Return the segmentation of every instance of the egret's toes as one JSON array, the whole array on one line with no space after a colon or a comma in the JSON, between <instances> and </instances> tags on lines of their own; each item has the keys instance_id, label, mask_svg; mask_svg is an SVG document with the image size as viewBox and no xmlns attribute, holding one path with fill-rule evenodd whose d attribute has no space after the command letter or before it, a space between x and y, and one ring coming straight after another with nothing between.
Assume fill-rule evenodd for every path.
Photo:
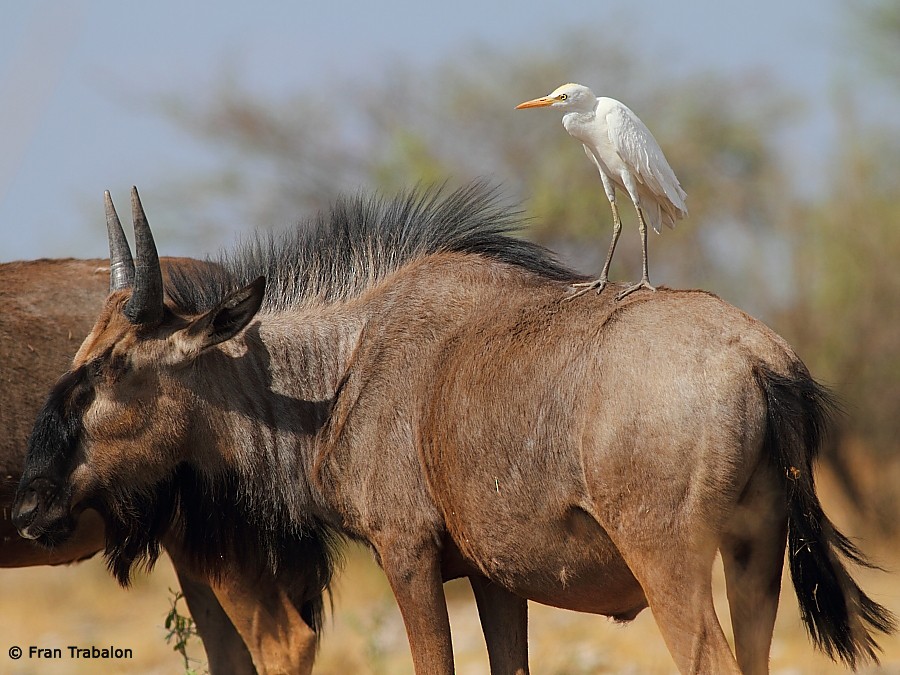
<instances>
[{"instance_id":1,"label":"egret's toes","mask_svg":"<svg viewBox=\"0 0 900 675\"><path fill-rule=\"evenodd\" d=\"M643 279L635 285L629 287L617 294L616 300L620 301L637 290L643 289L655 292L657 289L650 284L648 279Z\"/></svg>"},{"instance_id":2,"label":"egret's toes","mask_svg":"<svg viewBox=\"0 0 900 675\"><path fill-rule=\"evenodd\" d=\"M578 291L564 298L565 301L570 301L592 290L596 290L599 295L607 284L607 279L601 277L598 279L591 282L581 282L570 284L573 288L581 288Z\"/></svg>"}]
</instances>

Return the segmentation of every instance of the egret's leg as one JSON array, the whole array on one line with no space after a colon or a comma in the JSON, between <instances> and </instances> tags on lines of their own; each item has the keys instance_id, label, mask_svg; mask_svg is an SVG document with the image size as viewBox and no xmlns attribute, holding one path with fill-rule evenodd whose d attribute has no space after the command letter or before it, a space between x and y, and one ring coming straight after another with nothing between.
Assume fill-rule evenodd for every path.
<instances>
[{"instance_id":1,"label":"egret's leg","mask_svg":"<svg viewBox=\"0 0 900 675\"><path fill-rule=\"evenodd\" d=\"M604 188L612 210L614 229L613 236L600 277L594 281L571 284L582 289L566 298L570 300L578 297L591 290L595 290L599 295L608 283L608 273L611 262L622 228L620 217L618 212L615 194L615 189L612 183L598 165ZM589 157L593 160L592 154L585 148Z\"/></svg>"},{"instance_id":2,"label":"egret's leg","mask_svg":"<svg viewBox=\"0 0 900 675\"><path fill-rule=\"evenodd\" d=\"M598 281L602 280L604 286L608 277L608 273L611 262L622 228L621 222L616 203L613 201L611 205L613 215L614 227L613 236L604 265L602 269L601 275ZM602 290L602 288L597 291Z\"/></svg>"},{"instance_id":3,"label":"egret's leg","mask_svg":"<svg viewBox=\"0 0 900 675\"><path fill-rule=\"evenodd\" d=\"M649 283L647 244L647 227L641 207L636 207L639 222L639 226L642 242L642 280L636 284L625 289L616 296L616 300L621 300L630 294L640 289L646 289L652 291L657 290Z\"/></svg>"},{"instance_id":4,"label":"egret's leg","mask_svg":"<svg viewBox=\"0 0 900 675\"><path fill-rule=\"evenodd\" d=\"M572 284L575 287L581 287L581 290L566 299L572 299L581 295L590 290L596 289L598 294L604 289L608 281L608 272L611 262L622 228L621 221L618 212L617 206L615 201L611 201L610 204L612 209L614 225L613 237L608 252L600 277L592 282L584 282Z\"/></svg>"}]
</instances>

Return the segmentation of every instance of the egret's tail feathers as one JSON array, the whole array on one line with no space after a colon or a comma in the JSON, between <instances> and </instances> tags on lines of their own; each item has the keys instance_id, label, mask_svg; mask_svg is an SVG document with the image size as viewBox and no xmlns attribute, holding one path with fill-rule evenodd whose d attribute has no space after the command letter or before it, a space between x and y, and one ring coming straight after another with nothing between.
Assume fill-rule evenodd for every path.
<instances>
[{"instance_id":1,"label":"egret's tail feathers","mask_svg":"<svg viewBox=\"0 0 900 675\"><path fill-rule=\"evenodd\" d=\"M648 210L647 214L649 222L653 229L657 234L661 234L661 225L664 220L664 215L661 206L658 202Z\"/></svg>"},{"instance_id":2,"label":"egret's tail feathers","mask_svg":"<svg viewBox=\"0 0 900 675\"><path fill-rule=\"evenodd\" d=\"M671 229L675 228L676 221L686 215L686 211L677 210L670 205L657 202L651 205L649 209L644 210L645 215L649 224L657 234L661 233L662 226L664 225Z\"/></svg>"},{"instance_id":3,"label":"egret's tail feathers","mask_svg":"<svg viewBox=\"0 0 900 675\"><path fill-rule=\"evenodd\" d=\"M684 201L686 195L676 182L676 186L678 190L677 199L673 199L669 194L670 200L668 203L663 202L662 206L666 214L664 222L671 228L675 228L675 221L688 217L688 211ZM667 193L670 191L667 188Z\"/></svg>"},{"instance_id":4,"label":"egret's tail feathers","mask_svg":"<svg viewBox=\"0 0 900 675\"><path fill-rule=\"evenodd\" d=\"M685 203L687 195L671 168L667 163L663 165L652 165L651 170L656 184L652 185L654 181L649 181L658 200L664 204L664 210L671 212L673 221L687 216L687 209Z\"/></svg>"},{"instance_id":5,"label":"egret's tail feathers","mask_svg":"<svg viewBox=\"0 0 900 675\"><path fill-rule=\"evenodd\" d=\"M664 185L665 189L666 195L671 203L671 207L678 212L678 218L682 218L686 217L688 213L685 201L688 196L675 179L674 185Z\"/></svg>"}]
</instances>

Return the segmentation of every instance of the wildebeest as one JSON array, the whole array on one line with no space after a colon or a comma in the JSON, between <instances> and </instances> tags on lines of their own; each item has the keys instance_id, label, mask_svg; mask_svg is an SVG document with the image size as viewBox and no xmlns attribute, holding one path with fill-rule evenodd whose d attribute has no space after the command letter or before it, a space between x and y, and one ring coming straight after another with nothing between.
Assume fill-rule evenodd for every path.
<instances>
[{"instance_id":1,"label":"wildebeest","mask_svg":"<svg viewBox=\"0 0 900 675\"><path fill-rule=\"evenodd\" d=\"M109 291L109 263L105 260L43 260L0 263L0 383L2 387L0 420L0 567L66 564L90 557L104 548L104 524L94 511L86 511L78 520L74 533L60 547L47 548L19 536L10 519L13 496L22 472L29 433L49 387L71 361L72 356L90 330L97 313ZM255 673L249 653L205 580L193 578L183 564L175 564L179 580L208 652L210 672ZM310 629L288 610L279 608L266 629L266 617L255 616L252 608L246 617L233 608L237 622L257 622L256 636L247 635L255 651L267 651L269 663L308 663L311 668L316 644ZM255 594L278 596L278 584L266 577L238 584L219 583L218 594L234 593L237 588L249 586ZM164 273L174 264L187 273L202 263L187 259L162 259ZM166 546L177 555L177 542L169 539ZM274 650L270 643L276 639L286 644Z\"/></svg>"},{"instance_id":2,"label":"wildebeest","mask_svg":"<svg viewBox=\"0 0 900 675\"><path fill-rule=\"evenodd\" d=\"M11 522L9 513L25 459L27 440L48 388L69 364L76 350L90 330L96 314L108 292L108 275L100 273L109 263L99 260L39 261L0 264L0 384L2 388L0 411L0 504L4 505L0 522L0 566L13 567L70 562L92 555L103 547L102 523L97 517L92 526L90 514L65 545L55 549L46 549L20 537Z\"/></svg>"},{"instance_id":3,"label":"wildebeest","mask_svg":"<svg viewBox=\"0 0 900 675\"><path fill-rule=\"evenodd\" d=\"M115 289L65 376L54 386L35 424L14 511L21 534L44 541L65 541L74 516L90 505L104 517L111 570L124 581L136 563L156 558L159 532L175 529L185 543L185 554L206 573L290 568L297 558L326 575L336 533L363 541L374 549L400 606L417 673L452 673L453 658L442 580L463 576L479 579L491 599L480 603L486 634L515 625L511 649L496 639L489 655L497 671L518 663L527 599L629 621L648 605L681 672L766 672L786 547L803 618L817 647L852 666L877 656L873 632L894 630L892 614L861 592L841 560L865 563L860 551L826 519L814 490L813 463L829 417L830 400L786 342L762 324L706 292L661 290L612 301L614 291L563 302L578 277L541 248L509 236L515 218L479 183L447 195L412 192L393 200L357 198L338 203L329 215L280 239L258 239L199 275L173 274L164 294L155 245L135 191L132 199L137 247L132 277ZM717 549L723 559L737 654L732 655L712 606L711 569Z\"/></svg>"}]
</instances>

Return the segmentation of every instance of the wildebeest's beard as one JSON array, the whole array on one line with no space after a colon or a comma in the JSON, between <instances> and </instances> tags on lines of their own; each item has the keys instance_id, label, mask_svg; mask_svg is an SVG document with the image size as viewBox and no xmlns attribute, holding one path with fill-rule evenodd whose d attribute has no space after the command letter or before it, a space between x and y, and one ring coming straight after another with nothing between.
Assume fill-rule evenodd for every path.
<instances>
[{"instance_id":1,"label":"wildebeest's beard","mask_svg":"<svg viewBox=\"0 0 900 675\"><path fill-rule=\"evenodd\" d=\"M109 570L124 587L130 584L132 570L137 566L148 570L152 568L160 554L160 541L175 519L177 505L176 494L176 481L173 477L154 486L144 486L131 490L124 484L110 487L97 502L92 504L104 517L106 540L105 556Z\"/></svg>"},{"instance_id":2,"label":"wildebeest's beard","mask_svg":"<svg viewBox=\"0 0 900 675\"><path fill-rule=\"evenodd\" d=\"M301 615L314 630L320 624L323 608L323 593L329 584L337 556L336 549L339 538L330 528L314 520L299 525L271 503L266 504L249 493L234 471L224 470L214 475L203 474L188 464L180 464L170 477L149 489L139 487L130 492L123 484L105 491L104 503L94 505L103 514L106 524L106 556L108 567L121 584L127 585L135 567L151 568L159 556L161 539L168 534L176 540L183 560L196 574L216 579L234 570L248 583L264 574L275 574L286 587L297 581L291 575L280 576L280 570L302 560L303 570L298 588L292 591L292 597L303 599Z\"/></svg>"},{"instance_id":3,"label":"wildebeest's beard","mask_svg":"<svg viewBox=\"0 0 900 675\"><path fill-rule=\"evenodd\" d=\"M38 416L30 436L24 471L20 481L13 510L13 519L20 532L46 546L55 546L64 542L75 529L75 518L71 511L72 485L70 479L77 457L78 446L83 430L82 417L95 395L84 366L63 375L52 390Z\"/></svg>"},{"instance_id":4,"label":"wildebeest's beard","mask_svg":"<svg viewBox=\"0 0 900 675\"><path fill-rule=\"evenodd\" d=\"M132 571L137 567L150 571L160 554L160 540L168 533L177 538L182 553L194 567L214 576L221 573L221 559L231 557L232 549L225 545L223 533L234 527L234 522L224 522L223 509L227 509L227 502L221 495L225 486L232 482L223 477L213 482L203 480L185 463L175 468L172 474L164 480L150 486L133 486L125 479L100 492L100 502L94 505L103 515L106 527L106 544L105 555L109 569L123 586L129 585ZM228 556L217 556L226 551Z\"/></svg>"}]
</instances>

